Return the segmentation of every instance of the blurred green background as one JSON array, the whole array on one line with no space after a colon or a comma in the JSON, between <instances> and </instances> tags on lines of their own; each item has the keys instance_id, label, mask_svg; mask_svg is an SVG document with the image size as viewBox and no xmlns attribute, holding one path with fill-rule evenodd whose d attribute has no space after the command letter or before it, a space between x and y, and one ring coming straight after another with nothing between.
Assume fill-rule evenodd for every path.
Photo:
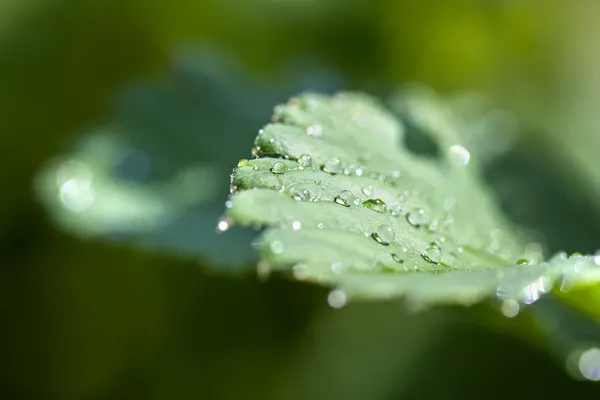
<instances>
[{"instance_id":1,"label":"blurred green background","mask_svg":"<svg viewBox=\"0 0 600 400\"><path fill-rule=\"evenodd\" d=\"M485 93L493 106L511 111L520 121L515 149L490 164L484 174L510 218L536 233L549 255L559 251L594 252L600 245L600 113L600 48L599 4L593 1L439 0L202 0L6 0L0 1L0 114L3 194L0 198L0 304L2 308L0 397L8 399L118 399L279 399L522 398L547 395L598 396L600 387L579 377L568 356L600 343L599 291L592 288L567 305L548 299L512 320L499 318L497 309L483 305L470 310L444 309L408 315L400 303L356 304L337 311L327 308L326 290L274 277L263 283L247 270L256 256L250 243L257 232L233 229L220 236L214 230L228 194L228 175L238 159L248 156L256 131L269 120L274 105L301 91L363 90L385 98L405 82L420 82L444 94L467 90ZM91 197L81 196L91 175L98 183Z\"/></svg>"}]
</instances>

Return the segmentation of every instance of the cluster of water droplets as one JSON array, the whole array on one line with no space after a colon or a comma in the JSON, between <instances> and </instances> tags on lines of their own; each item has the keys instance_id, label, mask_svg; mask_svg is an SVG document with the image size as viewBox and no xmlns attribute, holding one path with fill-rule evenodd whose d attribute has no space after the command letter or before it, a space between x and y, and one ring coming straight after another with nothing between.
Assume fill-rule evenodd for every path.
<instances>
[{"instance_id":1,"label":"cluster of water droplets","mask_svg":"<svg viewBox=\"0 0 600 400\"><path fill-rule=\"evenodd\" d=\"M547 265L551 268L558 268L560 271L557 276L551 277L544 274L536 278L528 284L523 287L516 287L510 284L502 284L497 287L496 297L501 300L501 312L507 317L512 318L518 315L524 305L529 305L535 303L544 295L550 293L556 285L561 291L566 292L570 291L574 285L573 279L578 275L587 271L591 268L600 269L600 252L591 261L583 257L581 253L574 253L569 256L563 252L558 253L547 262L539 265ZM527 266L539 264L535 260L523 258L516 261L516 266ZM501 268L497 272L499 278L502 278L504 272ZM563 270L561 264L568 266L569 270Z\"/></svg>"}]
</instances>

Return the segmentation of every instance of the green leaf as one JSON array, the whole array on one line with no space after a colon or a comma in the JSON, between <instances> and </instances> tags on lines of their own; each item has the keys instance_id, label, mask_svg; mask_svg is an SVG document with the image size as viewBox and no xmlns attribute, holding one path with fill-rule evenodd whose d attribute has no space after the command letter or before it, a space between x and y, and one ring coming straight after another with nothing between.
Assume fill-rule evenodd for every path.
<instances>
[{"instance_id":1,"label":"green leaf","mask_svg":"<svg viewBox=\"0 0 600 400\"><path fill-rule=\"evenodd\" d=\"M599 258L559 255L543 263L541 247L529 241L526 234L503 217L491 193L479 177L478 166L495 153L484 150L496 144L481 139L483 130L473 126L483 118L490 120L490 113L483 112L466 119L452 114L452 109L431 101L432 96L411 90L394 100L398 113L434 140L438 148L437 157L414 154L404 144L404 124L370 96L354 93L343 93L331 97L315 94L305 94L276 107L273 122L259 132L253 153L261 158L240 161L232 176L231 201L221 228L226 229L231 223L267 227L260 237L261 258L260 271L266 272L272 269L291 270L296 278L335 287L329 299L332 306L341 306L349 299L385 299L403 295L415 308L439 303L469 305L488 297L498 297L506 302L507 314L521 302L532 303L556 284L566 286L597 281L600 277ZM478 153L472 155L469 147Z\"/></svg>"}]
</instances>

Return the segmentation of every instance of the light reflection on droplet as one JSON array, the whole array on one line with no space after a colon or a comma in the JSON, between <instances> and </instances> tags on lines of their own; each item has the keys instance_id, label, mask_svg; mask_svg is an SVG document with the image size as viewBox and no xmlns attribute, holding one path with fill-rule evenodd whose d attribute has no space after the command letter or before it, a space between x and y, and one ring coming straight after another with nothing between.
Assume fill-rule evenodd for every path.
<instances>
[{"instance_id":1,"label":"light reflection on droplet","mask_svg":"<svg viewBox=\"0 0 600 400\"><path fill-rule=\"evenodd\" d=\"M231 208L233 204L232 201L229 200L225 202L226 209L227 208Z\"/></svg>"},{"instance_id":2,"label":"light reflection on droplet","mask_svg":"<svg viewBox=\"0 0 600 400\"><path fill-rule=\"evenodd\" d=\"M294 221L293 223L292 221L292 226L293 230L300 230L302 226L302 223L299 221Z\"/></svg>"},{"instance_id":3,"label":"light reflection on droplet","mask_svg":"<svg viewBox=\"0 0 600 400\"><path fill-rule=\"evenodd\" d=\"M70 210L76 213L82 212L90 208L94 203L96 199L96 195L91 180L87 180L76 178L75 179L71 179L65 182L61 185L59 194L62 204Z\"/></svg>"},{"instance_id":4,"label":"light reflection on droplet","mask_svg":"<svg viewBox=\"0 0 600 400\"><path fill-rule=\"evenodd\" d=\"M323 133L323 128L321 125L315 124L307 127L306 130L307 135L312 136L318 138L322 137Z\"/></svg>"},{"instance_id":5,"label":"light reflection on droplet","mask_svg":"<svg viewBox=\"0 0 600 400\"><path fill-rule=\"evenodd\" d=\"M596 348L591 348L581 354L578 365L581 373L586 379L593 381L600 381L600 349Z\"/></svg>"},{"instance_id":6,"label":"light reflection on droplet","mask_svg":"<svg viewBox=\"0 0 600 400\"><path fill-rule=\"evenodd\" d=\"M469 151L461 145L452 145L449 150L450 155L456 164L462 166L466 166L470 161L471 156Z\"/></svg>"},{"instance_id":7,"label":"light reflection on droplet","mask_svg":"<svg viewBox=\"0 0 600 400\"><path fill-rule=\"evenodd\" d=\"M345 293L343 291L339 290L333 290L333 291L329 293L327 300L329 305L333 308L339 309L345 306L347 302L347 297Z\"/></svg>"},{"instance_id":8,"label":"light reflection on droplet","mask_svg":"<svg viewBox=\"0 0 600 400\"><path fill-rule=\"evenodd\" d=\"M217 231L220 232L224 232L228 230L230 226L230 224L227 220L223 219L224 220L220 220L217 225Z\"/></svg>"},{"instance_id":9,"label":"light reflection on droplet","mask_svg":"<svg viewBox=\"0 0 600 400\"><path fill-rule=\"evenodd\" d=\"M530 284L526 286L523 290L523 302L526 304L531 304L538 300L543 294L550 290L551 282L547 277L542 276Z\"/></svg>"}]
</instances>

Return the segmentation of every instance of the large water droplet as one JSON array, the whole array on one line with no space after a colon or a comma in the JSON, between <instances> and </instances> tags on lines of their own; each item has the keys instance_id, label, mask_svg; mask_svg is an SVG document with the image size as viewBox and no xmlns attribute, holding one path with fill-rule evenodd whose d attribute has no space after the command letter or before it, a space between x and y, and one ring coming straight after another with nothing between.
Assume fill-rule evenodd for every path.
<instances>
[{"instance_id":1,"label":"large water droplet","mask_svg":"<svg viewBox=\"0 0 600 400\"><path fill-rule=\"evenodd\" d=\"M342 172L342 166L340 160L336 158L329 158L325 163L322 168L323 171L331 175L333 175L338 174Z\"/></svg>"},{"instance_id":2,"label":"large water droplet","mask_svg":"<svg viewBox=\"0 0 600 400\"><path fill-rule=\"evenodd\" d=\"M413 226L414 227L419 227L427 222L427 217L424 210L422 209L414 209L407 213L406 218L409 224Z\"/></svg>"},{"instance_id":3,"label":"large water droplet","mask_svg":"<svg viewBox=\"0 0 600 400\"><path fill-rule=\"evenodd\" d=\"M347 190L343 190L339 195L335 197L334 201L336 203L346 207L348 207L352 204L354 200L354 196L353 193Z\"/></svg>"},{"instance_id":4,"label":"large water droplet","mask_svg":"<svg viewBox=\"0 0 600 400\"><path fill-rule=\"evenodd\" d=\"M422 256L425 261L432 263L437 264L441 261L442 255L442 251L436 246L431 246L423 252Z\"/></svg>"},{"instance_id":5,"label":"large water droplet","mask_svg":"<svg viewBox=\"0 0 600 400\"><path fill-rule=\"evenodd\" d=\"M312 166L312 158L310 155L306 154L302 154L298 159L298 169L303 169L308 168Z\"/></svg>"},{"instance_id":6,"label":"large water droplet","mask_svg":"<svg viewBox=\"0 0 600 400\"><path fill-rule=\"evenodd\" d=\"M272 173L277 174L283 174L287 171L287 167L286 164L280 161L276 162L275 162L270 170Z\"/></svg>"},{"instance_id":7,"label":"large water droplet","mask_svg":"<svg viewBox=\"0 0 600 400\"><path fill-rule=\"evenodd\" d=\"M312 136L318 138L322 137L323 133L323 127L318 124L314 124L309 126L306 128L306 133L310 136Z\"/></svg>"},{"instance_id":8,"label":"large water droplet","mask_svg":"<svg viewBox=\"0 0 600 400\"><path fill-rule=\"evenodd\" d=\"M365 201L364 200L363 205L366 207L374 211L382 213L386 210L386 205L384 201L380 199L369 199Z\"/></svg>"},{"instance_id":9,"label":"large water droplet","mask_svg":"<svg viewBox=\"0 0 600 400\"><path fill-rule=\"evenodd\" d=\"M371 234L371 236L374 240L383 245L387 245L394 240L395 236L393 229L389 226L385 225L381 225L376 231Z\"/></svg>"}]
</instances>

